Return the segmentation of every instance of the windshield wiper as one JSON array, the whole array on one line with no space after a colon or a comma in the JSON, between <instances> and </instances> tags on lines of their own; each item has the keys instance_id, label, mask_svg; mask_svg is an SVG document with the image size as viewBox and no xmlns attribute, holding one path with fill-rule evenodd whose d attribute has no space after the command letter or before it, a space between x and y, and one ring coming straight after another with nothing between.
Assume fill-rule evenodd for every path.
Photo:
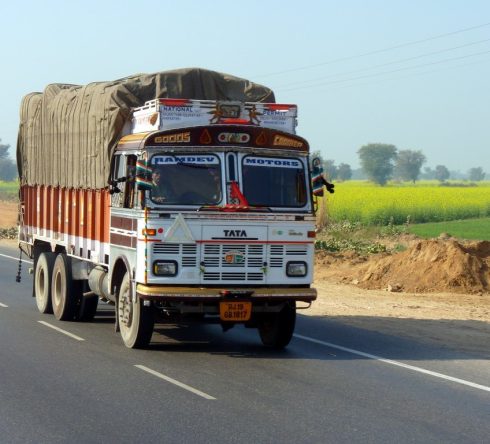
<instances>
[{"instance_id":1,"label":"windshield wiper","mask_svg":"<svg viewBox=\"0 0 490 444\"><path fill-rule=\"evenodd\" d=\"M193 168L206 169L208 168L208 166L189 163L184 162L177 157L177 155L170 153L165 153L166 156L168 156L172 157L175 161L177 165L179 165Z\"/></svg>"},{"instance_id":2,"label":"windshield wiper","mask_svg":"<svg viewBox=\"0 0 490 444\"><path fill-rule=\"evenodd\" d=\"M187 163L182 162L177 160L177 165L193 168L203 169L207 169L209 168L205 165L202 165Z\"/></svg>"}]
</instances>

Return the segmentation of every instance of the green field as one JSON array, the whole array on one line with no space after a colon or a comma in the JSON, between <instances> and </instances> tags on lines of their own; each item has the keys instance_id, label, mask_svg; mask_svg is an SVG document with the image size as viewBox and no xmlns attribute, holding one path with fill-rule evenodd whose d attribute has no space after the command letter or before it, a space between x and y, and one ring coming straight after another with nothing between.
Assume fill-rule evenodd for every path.
<instances>
[{"instance_id":1,"label":"green field","mask_svg":"<svg viewBox=\"0 0 490 444\"><path fill-rule=\"evenodd\" d=\"M442 233L446 233L453 237L461 239L476 240L486 240L490 241L490 218L484 218L463 220L434 223L417 224L409 227L409 232L416 234L418 236L426 238L432 238L437 237Z\"/></svg>"},{"instance_id":2,"label":"green field","mask_svg":"<svg viewBox=\"0 0 490 444\"><path fill-rule=\"evenodd\" d=\"M0 181L0 200L14 201L18 199L18 196L19 184L17 181L9 182Z\"/></svg>"},{"instance_id":3,"label":"green field","mask_svg":"<svg viewBox=\"0 0 490 444\"><path fill-rule=\"evenodd\" d=\"M409 223L410 231L422 237L435 237L444 232L458 238L490 240L490 181L479 182L477 186L449 186L441 187L437 181L420 181L414 185L410 183L395 184L391 183L383 187L364 181L346 181L348 182L336 183L335 194L327 194L326 199L328 218L331 222L359 222L366 226L373 225L401 225ZM0 182L0 200L15 201L18 196L18 182Z\"/></svg>"},{"instance_id":4,"label":"green field","mask_svg":"<svg viewBox=\"0 0 490 444\"><path fill-rule=\"evenodd\" d=\"M347 220L353 222L360 222L366 225L404 224L408 222L412 224L490 217L490 182L479 182L476 187L460 182L451 186L441 186L435 181L419 181L415 185L407 183L378 186L366 181L348 181L336 184L335 193L327 195L327 210L329 220L335 222Z\"/></svg>"}]
</instances>

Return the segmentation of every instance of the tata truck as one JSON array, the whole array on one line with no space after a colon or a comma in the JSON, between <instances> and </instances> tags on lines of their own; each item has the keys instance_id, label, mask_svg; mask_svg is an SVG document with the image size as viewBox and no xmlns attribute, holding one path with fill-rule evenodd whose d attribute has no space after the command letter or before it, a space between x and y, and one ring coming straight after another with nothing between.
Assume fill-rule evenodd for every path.
<instances>
[{"instance_id":1,"label":"tata truck","mask_svg":"<svg viewBox=\"0 0 490 444\"><path fill-rule=\"evenodd\" d=\"M22 101L17 154L20 180L19 249L33 260L33 295L40 313L53 314L59 321L92 321L100 300L115 306L115 326L127 348L144 348L150 343L155 323L219 323L225 331L238 324L257 329L263 345L281 349L290 342L295 327L296 309L309 307L317 292L312 288L315 228L307 141L296 134L297 106L276 103L272 90L237 77L195 68L132 76L111 82L99 82L86 85L51 84L41 93L30 93Z\"/></svg>"}]
</instances>

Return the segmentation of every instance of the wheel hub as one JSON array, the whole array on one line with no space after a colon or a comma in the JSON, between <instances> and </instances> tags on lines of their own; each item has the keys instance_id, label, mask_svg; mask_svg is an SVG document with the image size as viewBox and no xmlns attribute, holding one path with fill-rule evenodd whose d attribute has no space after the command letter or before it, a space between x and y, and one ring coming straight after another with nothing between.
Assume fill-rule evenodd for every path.
<instances>
[{"instance_id":1,"label":"wheel hub","mask_svg":"<svg viewBox=\"0 0 490 444\"><path fill-rule=\"evenodd\" d=\"M119 302L119 319L125 326L130 327L132 322L133 313L132 304L129 297L129 292L126 288Z\"/></svg>"}]
</instances>

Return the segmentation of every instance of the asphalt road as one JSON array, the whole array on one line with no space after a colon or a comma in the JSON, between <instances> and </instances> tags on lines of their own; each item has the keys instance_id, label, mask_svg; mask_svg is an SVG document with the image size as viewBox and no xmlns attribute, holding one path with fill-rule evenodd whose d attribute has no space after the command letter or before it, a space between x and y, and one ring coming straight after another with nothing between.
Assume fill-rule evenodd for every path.
<instances>
[{"instance_id":1,"label":"asphalt road","mask_svg":"<svg viewBox=\"0 0 490 444\"><path fill-rule=\"evenodd\" d=\"M146 442L169 443L372 443L386 442L409 443L489 443L490 429L490 362L477 355L462 354L456 350L432 348L427 345L392 336L354 328L322 318L299 316L295 338L284 352L272 352L262 347L256 331L238 327L223 334L219 326L158 326L148 350L128 350L114 331L112 307L101 304L94 323L58 322L53 316L40 314L32 297L32 278L27 273L28 263L23 265L22 283L14 283L18 262L5 256L18 256L15 250L0 248L0 257L0 443L125 443Z\"/></svg>"}]
</instances>

